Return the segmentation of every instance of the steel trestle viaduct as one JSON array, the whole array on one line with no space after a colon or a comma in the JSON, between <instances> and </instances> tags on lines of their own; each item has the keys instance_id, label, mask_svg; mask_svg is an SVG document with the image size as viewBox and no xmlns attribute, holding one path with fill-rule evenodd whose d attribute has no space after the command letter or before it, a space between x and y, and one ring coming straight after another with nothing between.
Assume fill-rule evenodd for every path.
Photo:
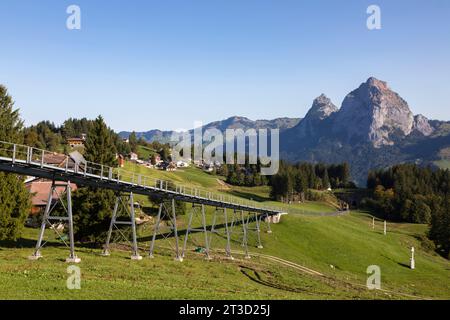
<instances>
[{"instance_id":1,"label":"steel trestle viaduct","mask_svg":"<svg viewBox=\"0 0 450 320\"><path fill-rule=\"evenodd\" d=\"M112 217L103 254L110 255L109 248L113 229L121 225L127 225L131 226L132 242L132 259L137 260L143 259L138 250L134 201L134 194L150 196L161 199L149 251L149 257L153 257L157 235L161 238L173 237L175 242L175 259L182 261L186 254L186 248L189 235L194 232L204 232L204 253L209 260L212 234L219 234L219 227L216 223L221 217L224 222L222 227L226 241L225 253L228 258L232 259L230 241L231 236L239 225L246 257L248 258L248 235L250 231L255 231L257 236L257 247L262 248L260 236L261 222L265 220L270 232L270 222L275 215L279 215L284 211L278 208L262 206L255 201L245 201L226 195L212 193L208 191L175 184L169 181L156 179L115 168L78 159L72 159L69 155L64 155L64 162L56 164L49 161L56 153L27 146L0 141L0 171L47 179L53 182L49 193L38 239L34 253L29 258L36 259L41 258L41 250L46 226L50 225L64 242L64 240L51 221L66 221L68 228L68 237L70 252L67 262L76 263L80 262L80 258L76 257L74 239L71 188L70 184L74 183L79 186L113 190L116 194L116 201L112 213ZM175 201L181 201L192 205L188 218L188 223L182 248L180 244ZM205 205L215 208L212 225L207 229L205 213ZM51 216L57 201L61 202L66 216ZM119 220L118 213L124 209L129 217L127 221ZM161 233L163 219L167 222L169 233ZM201 221L201 228L193 228L193 222L196 217ZM59 187L64 189L55 202L53 198ZM61 200L64 192L66 200L65 205ZM254 221L255 227L249 228Z\"/></svg>"}]
</instances>

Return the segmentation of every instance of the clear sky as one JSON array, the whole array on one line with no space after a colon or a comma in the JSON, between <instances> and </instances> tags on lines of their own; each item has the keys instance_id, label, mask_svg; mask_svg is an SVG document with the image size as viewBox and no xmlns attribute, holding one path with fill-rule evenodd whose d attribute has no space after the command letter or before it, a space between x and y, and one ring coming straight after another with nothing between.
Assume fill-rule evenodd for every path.
<instances>
[{"instance_id":1,"label":"clear sky","mask_svg":"<svg viewBox=\"0 0 450 320\"><path fill-rule=\"evenodd\" d=\"M325 92L338 107L345 95L371 76L384 80L407 101L414 113L421 113L432 119L450 120L450 0L371 0L311 1L297 0L108 0L28 0L0 0L0 82L8 87L27 125L48 119L58 124L68 117L94 117L101 113L114 130L134 130L191 128L196 120L207 122L238 115L256 119L269 119L277 117L303 117L315 97ZM67 30L66 25L66 9L71 3L81 7L81 30ZM380 6L382 29L369 31L366 26L367 8L371 3Z\"/></svg>"}]
</instances>

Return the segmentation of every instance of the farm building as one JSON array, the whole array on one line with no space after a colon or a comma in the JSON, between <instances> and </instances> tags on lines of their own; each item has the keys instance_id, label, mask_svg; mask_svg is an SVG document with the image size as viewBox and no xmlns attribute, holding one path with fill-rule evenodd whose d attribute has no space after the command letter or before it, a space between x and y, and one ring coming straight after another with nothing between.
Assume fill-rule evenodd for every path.
<instances>
[{"instance_id":1,"label":"farm building","mask_svg":"<svg viewBox=\"0 0 450 320\"><path fill-rule=\"evenodd\" d=\"M68 145L73 148L78 147L84 147L85 139L81 138L67 138L67 140L66 140Z\"/></svg>"},{"instance_id":2,"label":"farm building","mask_svg":"<svg viewBox=\"0 0 450 320\"><path fill-rule=\"evenodd\" d=\"M34 180L29 180L25 182L25 187L30 191L31 195L32 208L30 214L33 215L37 215L44 211L48 201L48 196L52 185L52 181L43 179L32 179ZM57 200L61 196L65 189L63 186L57 186L56 189L56 193L53 194L53 201ZM75 191L78 187L72 183L71 186L72 191Z\"/></svg>"},{"instance_id":3,"label":"farm building","mask_svg":"<svg viewBox=\"0 0 450 320\"><path fill-rule=\"evenodd\" d=\"M130 160L133 161L137 161L138 159L138 155L136 153L132 152L130 154Z\"/></svg>"}]
</instances>

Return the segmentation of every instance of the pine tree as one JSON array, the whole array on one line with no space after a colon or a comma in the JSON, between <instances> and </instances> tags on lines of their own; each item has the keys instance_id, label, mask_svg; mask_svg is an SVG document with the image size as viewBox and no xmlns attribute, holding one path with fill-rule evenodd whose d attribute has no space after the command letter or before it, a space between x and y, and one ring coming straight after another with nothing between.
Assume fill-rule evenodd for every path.
<instances>
[{"instance_id":1,"label":"pine tree","mask_svg":"<svg viewBox=\"0 0 450 320\"><path fill-rule=\"evenodd\" d=\"M24 224L31 207L30 196L24 185L24 179L17 175L0 172L0 240L15 240L21 235ZM0 85L0 141L19 143L23 143L23 123L20 118L18 109L14 110L14 104L5 87Z\"/></svg>"},{"instance_id":2,"label":"pine tree","mask_svg":"<svg viewBox=\"0 0 450 320\"><path fill-rule=\"evenodd\" d=\"M341 180L345 187L347 184L350 180L350 167L348 163L346 162L345 161L342 165L342 175Z\"/></svg>"},{"instance_id":3,"label":"pine tree","mask_svg":"<svg viewBox=\"0 0 450 320\"><path fill-rule=\"evenodd\" d=\"M106 190L91 188L80 188L74 193L73 200L74 226L75 237L77 240L93 242L99 244L104 240L110 222L112 209L114 204L114 192L110 190ZM85 157L87 161L98 163L109 166L116 166L116 152L115 147L111 138L111 133L101 116L95 120L91 129L89 130L85 147Z\"/></svg>"},{"instance_id":4,"label":"pine tree","mask_svg":"<svg viewBox=\"0 0 450 320\"><path fill-rule=\"evenodd\" d=\"M9 96L7 90L4 86L0 85L0 140L8 142L19 143L23 143L23 122L20 118L18 109L14 110L14 103L11 96Z\"/></svg>"},{"instance_id":5,"label":"pine tree","mask_svg":"<svg viewBox=\"0 0 450 320\"><path fill-rule=\"evenodd\" d=\"M129 144L132 152L136 153L137 151L138 142L137 140L136 133L134 131L130 134L129 139Z\"/></svg>"},{"instance_id":6,"label":"pine tree","mask_svg":"<svg viewBox=\"0 0 450 320\"><path fill-rule=\"evenodd\" d=\"M86 160L92 162L102 164L108 166L113 166L117 165L116 156L116 149L113 143L110 130L105 123L102 116L98 116L95 120L93 126L89 131L87 136L87 140L85 146L85 156Z\"/></svg>"}]
</instances>

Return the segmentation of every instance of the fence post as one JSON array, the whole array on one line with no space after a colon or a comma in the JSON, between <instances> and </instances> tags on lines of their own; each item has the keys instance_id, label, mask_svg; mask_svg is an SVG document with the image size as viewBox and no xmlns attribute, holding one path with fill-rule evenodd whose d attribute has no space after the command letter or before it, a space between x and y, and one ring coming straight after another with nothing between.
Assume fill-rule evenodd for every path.
<instances>
[{"instance_id":1,"label":"fence post","mask_svg":"<svg viewBox=\"0 0 450 320\"><path fill-rule=\"evenodd\" d=\"M13 145L13 150L12 163L15 164L16 156L16 144Z\"/></svg>"},{"instance_id":2,"label":"fence post","mask_svg":"<svg viewBox=\"0 0 450 320\"><path fill-rule=\"evenodd\" d=\"M43 149L41 152L41 168L43 168L44 164L45 151Z\"/></svg>"}]
</instances>

